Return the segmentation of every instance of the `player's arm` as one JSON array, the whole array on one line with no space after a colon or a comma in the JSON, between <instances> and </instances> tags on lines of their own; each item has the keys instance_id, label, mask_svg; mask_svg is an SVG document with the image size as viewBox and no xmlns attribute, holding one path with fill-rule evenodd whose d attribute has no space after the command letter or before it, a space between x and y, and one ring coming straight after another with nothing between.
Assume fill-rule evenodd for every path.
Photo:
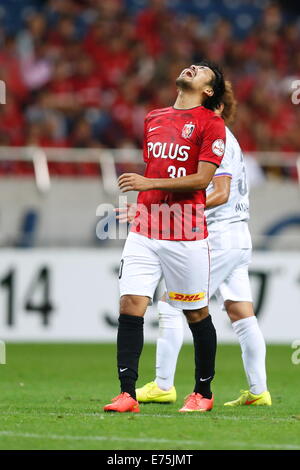
<instances>
[{"instance_id":1,"label":"player's arm","mask_svg":"<svg viewBox=\"0 0 300 470\"><path fill-rule=\"evenodd\" d=\"M206 189L213 177L217 168L216 164L209 162L200 161L198 164L198 169L197 173L186 176L175 178L170 178L154 179L154 189L179 192L187 192Z\"/></svg>"},{"instance_id":2,"label":"player's arm","mask_svg":"<svg viewBox=\"0 0 300 470\"><path fill-rule=\"evenodd\" d=\"M206 189L212 179L217 167L213 164L209 162L199 162L198 167L198 172L190 175L176 178L147 178L137 174L131 173L126 173L120 176L118 181L119 187L122 192L132 191L133 190L137 191L160 190L179 192L187 192Z\"/></svg>"},{"instance_id":3,"label":"player's arm","mask_svg":"<svg viewBox=\"0 0 300 470\"><path fill-rule=\"evenodd\" d=\"M213 187L213 191L207 195L206 200L206 209L221 205L227 202L229 198L230 192L231 180L231 176L227 175L216 175L212 181Z\"/></svg>"},{"instance_id":4,"label":"player's arm","mask_svg":"<svg viewBox=\"0 0 300 470\"><path fill-rule=\"evenodd\" d=\"M114 212L118 215L116 215L116 219L121 223L131 223L134 219L137 214L138 210L138 204L136 203L127 203L125 207L114 208Z\"/></svg>"},{"instance_id":5,"label":"player's arm","mask_svg":"<svg viewBox=\"0 0 300 470\"><path fill-rule=\"evenodd\" d=\"M231 175L215 175L212 180L214 190L207 196L206 201L206 207L207 209L224 204L228 201L230 193L231 181ZM127 204L127 208L120 208L114 210L117 212L120 214L116 217L121 223L128 222L132 222L136 214L137 208L137 204ZM189 176L194 176L193 174Z\"/></svg>"}]
</instances>

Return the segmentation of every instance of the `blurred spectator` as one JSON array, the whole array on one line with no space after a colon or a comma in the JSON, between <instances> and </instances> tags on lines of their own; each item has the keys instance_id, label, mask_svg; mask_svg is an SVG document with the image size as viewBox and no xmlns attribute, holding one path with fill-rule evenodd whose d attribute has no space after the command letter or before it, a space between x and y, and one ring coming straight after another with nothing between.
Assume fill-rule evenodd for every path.
<instances>
[{"instance_id":1,"label":"blurred spectator","mask_svg":"<svg viewBox=\"0 0 300 470\"><path fill-rule=\"evenodd\" d=\"M234 131L245 151L273 150L278 151L300 151L299 108L291 103L291 82L300 78L300 22L276 3L269 3L267 7L260 6L258 2L222 2L212 1L208 2L184 1L151 0L142 2L129 0L50 0L44 2L33 1L31 11L20 8L18 21L6 28L4 23L0 37L0 78L6 82L8 93L7 105L0 107L0 130L1 144L55 146L127 148L129 142L135 147L141 147L143 135L143 118L151 108L170 106L175 98L174 80L182 68L205 57L221 63L228 78L232 80L239 104ZM9 2L5 2L6 18L12 10Z\"/></svg>"}]
</instances>

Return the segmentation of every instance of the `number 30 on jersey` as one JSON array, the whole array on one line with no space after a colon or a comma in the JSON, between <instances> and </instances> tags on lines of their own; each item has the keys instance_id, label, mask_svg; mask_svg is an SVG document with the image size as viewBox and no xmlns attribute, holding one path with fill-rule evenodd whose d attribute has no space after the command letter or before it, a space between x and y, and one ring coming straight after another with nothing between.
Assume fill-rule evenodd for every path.
<instances>
[{"instance_id":1,"label":"number 30 on jersey","mask_svg":"<svg viewBox=\"0 0 300 470\"><path fill-rule=\"evenodd\" d=\"M178 169L174 166L169 166L167 172L168 170L169 176L170 178L174 178L186 176L186 168L182 167L179 167Z\"/></svg>"}]
</instances>

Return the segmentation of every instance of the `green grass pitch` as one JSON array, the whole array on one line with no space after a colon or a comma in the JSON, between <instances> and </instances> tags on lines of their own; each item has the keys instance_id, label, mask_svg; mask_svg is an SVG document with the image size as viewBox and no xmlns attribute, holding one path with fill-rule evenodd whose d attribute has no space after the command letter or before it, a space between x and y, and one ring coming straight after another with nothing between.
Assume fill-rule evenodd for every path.
<instances>
[{"instance_id":1,"label":"green grass pitch","mask_svg":"<svg viewBox=\"0 0 300 470\"><path fill-rule=\"evenodd\" d=\"M300 449L300 408L299 389L300 367L292 364L291 359L292 349L288 346L268 346L269 387L273 400L273 407L257 407L225 408L223 402L238 397L240 389L246 388L239 347L231 345L219 345L218 350L216 376L213 386L215 397L215 406L211 413L197 414L179 414L178 410L183 402L184 396L192 391L193 381L193 350L191 345L185 345L181 351L176 378L178 397L177 403L170 405L149 404L141 406L141 414L105 414L101 409L119 390L116 372L114 345L94 344L7 344L7 365L0 366L0 449L61 449L156 450L165 449L169 450L226 449ZM140 364L139 386L153 379L155 351L154 345L145 345Z\"/></svg>"}]
</instances>

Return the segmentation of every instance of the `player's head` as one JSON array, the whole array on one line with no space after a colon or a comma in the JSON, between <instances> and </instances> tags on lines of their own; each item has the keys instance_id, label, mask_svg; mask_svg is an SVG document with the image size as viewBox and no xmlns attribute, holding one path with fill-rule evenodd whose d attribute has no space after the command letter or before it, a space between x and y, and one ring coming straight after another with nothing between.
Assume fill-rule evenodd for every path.
<instances>
[{"instance_id":1,"label":"player's head","mask_svg":"<svg viewBox=\"0 0 300 470\"><path fill-rule=\"evenodd\" d=\"M227 125L231 125L234 121L236 116L237 106L237 101L236 101L232 87L232 85L230 81L225 81L225 91L222 100L221 104L215 110L216 114L220 115L224 120L226 124Z\"/></svg>"},{"instance_id":2,"label":"player's head","mask_svg":"<svg viewBox=\"0 0 300 470\"><path fill-rule=\"evenodd\" d=\"M176 80L177 87L184 92L199 94L200 102L207 108L213 110L217 108L221 104L223 95L225 90L225 84L223 74L220 68L214 63L207 61L203 61L195 65L192 65L188 68L184 69Z\"/></svg>"}]
</instances>

